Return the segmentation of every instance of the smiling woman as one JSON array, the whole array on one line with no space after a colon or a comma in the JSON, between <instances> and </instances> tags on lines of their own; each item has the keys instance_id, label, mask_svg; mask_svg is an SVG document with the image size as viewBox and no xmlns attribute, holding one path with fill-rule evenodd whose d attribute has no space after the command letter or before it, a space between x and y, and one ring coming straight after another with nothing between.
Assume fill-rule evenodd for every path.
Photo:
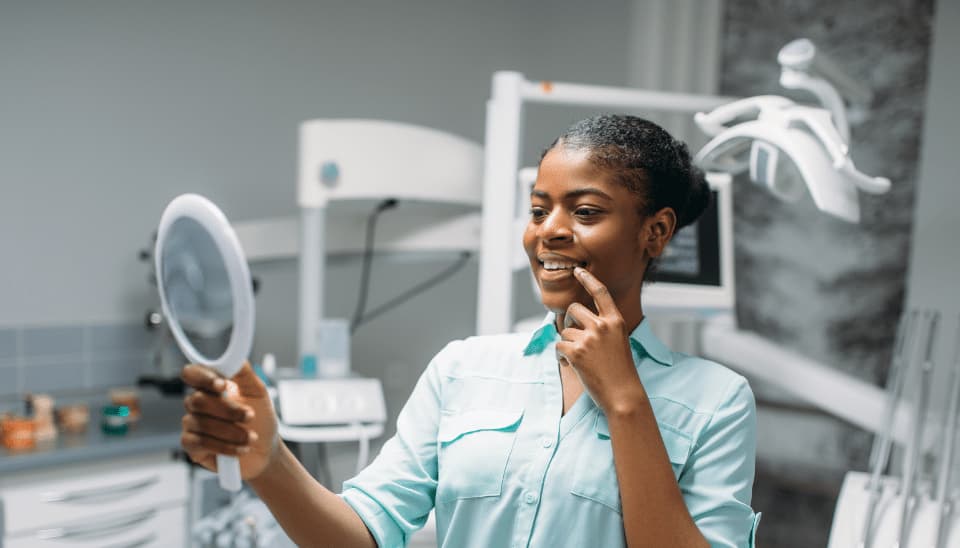
<instances>
[{"instance_id":1,"label":"smiling woman","mask_svg":"<svg viewBox=\"0 0 960 548\"><path fill-rule=\"evenodd\" d=\"M339 497L312 479L277 436L274 413L262 384L247 365L235 378L240 396L229 403L219 396L225 382L201 367L185 367L184 379L200 391L188 398L183 444L193 460L210 465L214 452L239 455L244 475L298 545L402 547L435 509L439 544L451 547L530 546L751 547L758 519L750 507L755 451L755 405L746 379L715 363L671 351L652 334L640 302L645 276L678 228L695 220L707 205L709 194L702 174L691 165L687 148L649 121L627 116L602 116L577 123L556 141L543 156L533 190L530 222L522 239L549 315L534 333L474 337L449 343L429 364L397 419L397 432L369 467L346 483Z\"/></svg>"}]
</instances>

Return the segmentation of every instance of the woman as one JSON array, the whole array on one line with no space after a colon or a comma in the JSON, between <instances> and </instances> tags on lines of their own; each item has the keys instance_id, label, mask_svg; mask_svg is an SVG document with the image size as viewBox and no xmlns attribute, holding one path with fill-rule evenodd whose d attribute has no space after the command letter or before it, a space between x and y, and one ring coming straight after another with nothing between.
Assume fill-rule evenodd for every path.
<instances>
[{"instance_id":1,"label":"woman","mask_svg":"<svg viewBox=\"0 0 960 548\"><path fill-rule=\"evenodd\" d=\"M531 196L531 218L522 240L549 316L534 334L475 337L450 343L430 363L398 418L397 433L368 468L346 483L338 496L315 482L277 437L276 418L263 386L247 366L233 380L240 395L229 400L217 396L231 385L210 370L195 365L184 368L183 379L198 391L186 399L182 444L193 460L213 471L216 453L239 455L243 475L294 541L303 546L402 546L435 507L439 539L443 546L612 546L651 547L752 546L757 517L749 506L754 471L755 411L752 392L744 379L715 363L669 351L652 333L641 306L642 282L676 230L699 217L711 195L685 146L648 121L628 116L601 116L576 123L544 152Z\"/></svg>"}]
</instances>

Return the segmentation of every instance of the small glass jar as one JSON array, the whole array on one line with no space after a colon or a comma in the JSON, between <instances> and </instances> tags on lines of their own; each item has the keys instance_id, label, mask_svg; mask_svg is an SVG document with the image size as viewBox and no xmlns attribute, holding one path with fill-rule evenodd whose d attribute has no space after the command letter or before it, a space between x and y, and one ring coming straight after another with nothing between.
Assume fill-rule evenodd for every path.
<instances>
[{"instance_id":1,"label":"small glass jar","mask_svg":"<svg viewBox=\"0 0 960 548\"><path fill-rule=\"evenodd\" d=\"M127 433L129 426L129 421L130 411L128 407L123 405L108 405L103 407L102 430L105 434L114 435L123 435Z\"/></svg>"}]
</instances>

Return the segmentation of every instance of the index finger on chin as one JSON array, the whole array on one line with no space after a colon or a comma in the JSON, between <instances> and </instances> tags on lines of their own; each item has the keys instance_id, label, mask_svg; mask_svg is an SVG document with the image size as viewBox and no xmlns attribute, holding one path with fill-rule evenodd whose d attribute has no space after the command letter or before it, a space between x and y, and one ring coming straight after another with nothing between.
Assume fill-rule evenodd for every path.
<instances>
[{"instance_id":1,"label":"index finger on chin","mask_svg":"<svg viewBox=\"0 0 960 548\"><path fill-rule=\"evenodd\" d=\"M578 266L574 270L575 277L592 297L600 315L608 314L616 310L616 306L608 289L602 282L586 269Z\"/></svg>"}]
</instances>

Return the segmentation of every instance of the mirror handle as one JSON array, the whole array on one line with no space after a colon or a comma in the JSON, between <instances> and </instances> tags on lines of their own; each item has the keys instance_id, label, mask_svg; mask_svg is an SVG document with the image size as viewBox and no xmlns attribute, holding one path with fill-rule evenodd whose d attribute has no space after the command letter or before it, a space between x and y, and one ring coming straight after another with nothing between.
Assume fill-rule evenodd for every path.
<instances>
[{"instance_id":1,"label":"mirror handle","mask_svg":"<svg viewBox=\"0 0 960 548\"><path fill-rule=\"evenodd\" d=\"M239 461L237 457L218 454L216 458L219 481L219 485L225 490L232 492L236 492L240 490L242 485Z\"/></svg>"}]
</instances>

